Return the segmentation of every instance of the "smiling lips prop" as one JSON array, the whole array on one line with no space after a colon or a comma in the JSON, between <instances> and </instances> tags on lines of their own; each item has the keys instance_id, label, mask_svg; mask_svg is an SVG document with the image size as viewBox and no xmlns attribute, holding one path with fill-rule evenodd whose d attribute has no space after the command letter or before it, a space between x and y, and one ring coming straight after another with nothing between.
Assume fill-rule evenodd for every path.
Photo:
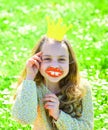
<instances>
[{"instance_id":1,"label":"smiling lips prop","mask_svg":"<svg viewBox=\"0 0 108 130\"><path fill-rule=\"evenodd\" d=\"M63 71L58 68L50 67L48 68L47 68L45 72L50 76L53 77L58 77L62 75L63 73Z\"/></svg>"}]
</instances>

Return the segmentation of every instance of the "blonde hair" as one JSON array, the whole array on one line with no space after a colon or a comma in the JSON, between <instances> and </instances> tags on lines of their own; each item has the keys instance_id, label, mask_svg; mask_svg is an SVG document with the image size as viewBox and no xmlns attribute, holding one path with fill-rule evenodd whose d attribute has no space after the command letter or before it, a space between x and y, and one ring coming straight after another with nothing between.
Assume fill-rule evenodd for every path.
<instances>
[{"instance_id":1,"label":"blonde hair","mask_svg":"<svg viewBox=\"0 0 108 130\"><path fill-rule=\"evenodd\" d=\"M60 109L76 118L81 116L82 110L83 109L82 106L82 99L84 95L85 91L83 87L79 85L80 81L80 78L78 70L78 66L76 60L75 55L69 42L65 39L64 39L60 42L63 42L67 46L69 53L69 72L67 76L62 79L59 83L59 87L61 88L61 92L60 105ZM36 54L37 52L41 51L42 46L47 40L48 42L48 38L44 36L44 37L40 39L40 40L33 49L32 51L32 55ZM40 85L44 83L44 77L40 74L39 70L34 80L36 82L37 86L42 86ZM18 82L17 86L19 86L24 79L25 79L26 75L26 68L25 68L22 73L22 74L19 79ZM58 42L60 41L55 41L54 39L54 42Z\"/></svg>"}]
</instances>

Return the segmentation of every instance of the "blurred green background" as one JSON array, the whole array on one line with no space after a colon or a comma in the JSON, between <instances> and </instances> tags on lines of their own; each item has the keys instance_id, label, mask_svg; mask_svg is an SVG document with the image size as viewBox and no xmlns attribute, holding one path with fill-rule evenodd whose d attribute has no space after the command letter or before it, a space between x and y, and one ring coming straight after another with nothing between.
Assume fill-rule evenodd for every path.
<instances>
[{"instance_id":1,"label":"blurred green background","mask_svg":"<svg viewBox=\"0 0 108 130\"><path fill-rule=\"evenodd\" d=\"M67 37L71 43L73 48L75 51L79 65L80 71L82 76L88 79L92 87L93 94L94 114L94 124L95 122L94 130L108 130L108 70L108 0L12 0L0 0L0 130L31 130L30 126L22 126L16 122L11 118L11 98L13 94L14 87L13 83L16 82L19 75L24 66L26 61L30 55L31 50L40 38L40 37L46 33L47 25L45 18L46 16L50 16L55 20L60 17L62 17L65 23L68 24L73 23L73 28L67 33Z\"/></svg>"}]
</instances>

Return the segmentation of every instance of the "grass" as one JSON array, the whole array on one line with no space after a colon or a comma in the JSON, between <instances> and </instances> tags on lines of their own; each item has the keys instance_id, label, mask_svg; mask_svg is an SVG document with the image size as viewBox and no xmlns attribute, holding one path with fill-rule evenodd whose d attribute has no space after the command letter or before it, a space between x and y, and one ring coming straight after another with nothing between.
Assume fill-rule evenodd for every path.
<instances>
[{"instance_id":1,"label":"grass","mask_svg":"<svg viewBox=\"0 0 108 130\"><path fill-rule=\"evenodd\" d=\"M108 97L108 50L108 7L107 9L108 1L106 0L75 0L66 0L68 1L62 0L47 0L27 0L29 1L23 0L12 1L10 0L0 0L0 94L0 126L1 130L30 130L30 126L22 126L16 122L11 118L11 105L10 98L12 94L13 89L12 84L17 81L17 78L24 66L26 61L30 54L31 50L35 44L39 39L46 31L46 24L45 17L50 16L56 19L62 16L66 24L73 23L73 29L67 33L67 37L71 42L74 49L76 53L81 73L87 78L91 84L93 92L94 114L94 119L95 123L94 130L108 130L108 104L107 106Z\"/></svg>"}]
</instances>

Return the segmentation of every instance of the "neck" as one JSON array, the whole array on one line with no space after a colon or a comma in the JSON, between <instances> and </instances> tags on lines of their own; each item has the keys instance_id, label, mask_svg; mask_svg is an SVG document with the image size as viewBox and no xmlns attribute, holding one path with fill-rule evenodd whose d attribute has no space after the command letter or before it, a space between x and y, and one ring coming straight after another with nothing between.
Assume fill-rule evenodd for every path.
<instances>
[{"instance_id":1,"label":"neck","mask_svg":"<svg viewBox=\"0 0 108 130\"><path fill-rule=\"evenodd\" d=\"M44 82L46 86L51 92L56 94L56 93L60 92L59 84L58 83L48 82L50 81L46 81Z\"/></svg>"}]
</instances>

